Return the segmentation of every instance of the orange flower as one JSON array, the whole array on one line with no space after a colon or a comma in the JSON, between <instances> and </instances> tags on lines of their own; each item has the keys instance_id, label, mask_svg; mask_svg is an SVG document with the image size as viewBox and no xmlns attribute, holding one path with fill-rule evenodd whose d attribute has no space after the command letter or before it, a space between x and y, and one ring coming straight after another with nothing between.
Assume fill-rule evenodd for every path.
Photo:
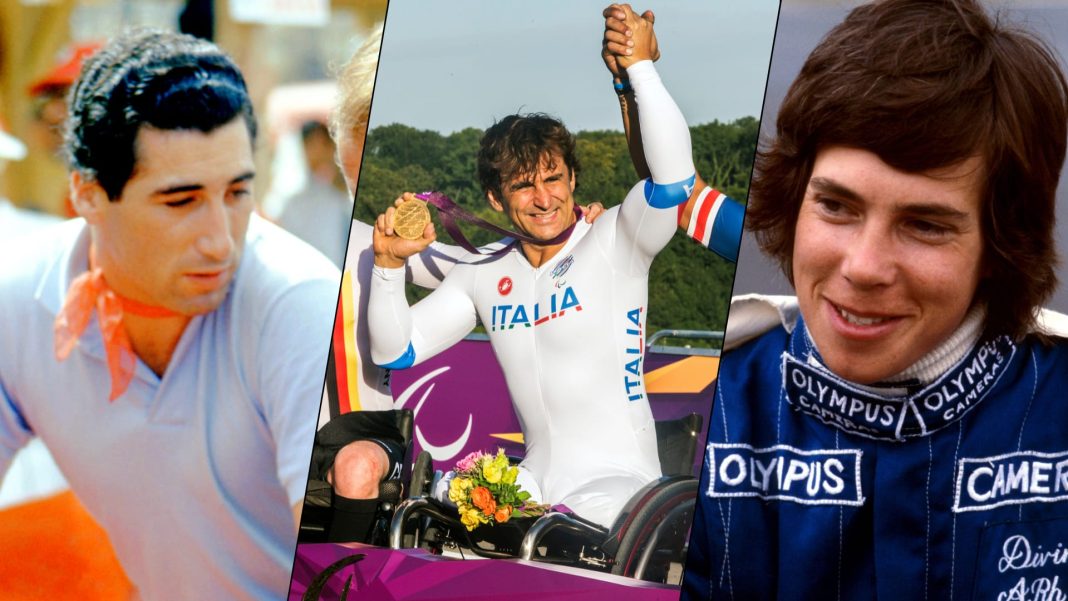
<instances>
[{"instance_id":1,"label":"orange flower","mask_svg":"<svg viewBox=\"0 0 1068 601\"><path fill-rule=\"evenodd\" d=\"M471 501L474 506L484 511L488 515L492 515L492 510L487 509L491 504L495 505L492 494L487 487L479 486L471 490Z\"/></svg>"},{"instance_id":2,"label":"orange flower","mask_svg":"<svg viewBox=\"0 0 1068 601\"><path fill-rule=\"evenodd\" d=\"M494 518L498 523L502 523L507 521L510 517L513 510L512 505L503 505L499 506L494 514Z\"/></svg>"},{"instance_id":3,"label":"orange flower","mask_svg":"<svg viewBox=\"0 0 1068 601\"><path fill-rule=\"evenodd\" d=\"M497 510L497 506L496 501L491 498L488 503L483 509L484 514L487 516L493 516Z\"/></svg>"}]
</instances>

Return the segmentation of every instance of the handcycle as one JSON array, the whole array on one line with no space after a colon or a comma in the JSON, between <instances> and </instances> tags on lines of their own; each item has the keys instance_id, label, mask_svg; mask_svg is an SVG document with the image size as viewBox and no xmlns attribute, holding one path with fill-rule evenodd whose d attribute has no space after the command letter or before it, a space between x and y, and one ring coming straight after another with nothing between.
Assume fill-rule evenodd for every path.
<instances>
[{"instance_id":1,"label":"handcycle","mask_svg":"<svg viewBox=\"0 0 1068 601\"><path fill-rule=\"evenodd\" d=\"M512 558L585 568L652 581L676 584L680 581L697 492L698 481L693 475L694 455L703 419L695 412L680 419L656 422L659 457L664 476L648 484L632 496L609 529L570 513L552 511L540 517L513 519L506 523L469 531L460 522L456 509L429 496L431 475L429 454L421 453L412 474L412 489L424 494L412 494L397 507L389 528L389 545L393 548L422 548L434 553L466 553L489 558Z\"/></svg>"}]
</instances>

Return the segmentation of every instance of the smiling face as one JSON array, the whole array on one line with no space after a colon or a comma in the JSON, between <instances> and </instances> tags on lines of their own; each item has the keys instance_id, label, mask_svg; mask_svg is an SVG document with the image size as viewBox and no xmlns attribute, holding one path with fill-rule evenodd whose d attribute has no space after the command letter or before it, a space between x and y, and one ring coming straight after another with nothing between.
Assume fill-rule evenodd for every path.
<instances>
[{"instance_id":1,"label":"smiling face","mask_svg":"<svg viewBox=\"0 0 1068 601\"><path fill-rule=\"evenodd\" d=\"M160 130L145 125L138 132L135 145L136 165L118 200L111 202L99 184L73 177L74 205L92 227L97 261L110 287L124 297L191 316L213 310L223 301L240 260L252 206L253 161L248 128L240 116L206 134L196 130Z\"/></svg>"},{"instance_id":2,"label":"smiling face","mask_svg":"<svg viewBox=\"0 0 1068 601\"><path fill-rule=\"evenodd\" d=\"M980 198L983 176L980 159L974 157L951 167L920 174L898 171L867 150L830 146L818 152L797 220L792 263L795 288L807 327L827 367L843 378L865 384L883 380L904 370L941 343L961 324L973 301L981 276L983 241L980 223Z\"/></svg>"},{"instance_id":3,"label":"smiling face","mask_svg":"<svg viewBox=\"0 0 1068 601\"><path fill-rule=\"evenodd\" d=\"M519 231L540 240L552 240L575 222L573 193L575 188L575 174L567 167L560 153L552 153L542 158L536 173L515 176L501 183L501 199L492 192L487 192L488 199L495 210L505 212Z\"/></svg>"}]
</instances>

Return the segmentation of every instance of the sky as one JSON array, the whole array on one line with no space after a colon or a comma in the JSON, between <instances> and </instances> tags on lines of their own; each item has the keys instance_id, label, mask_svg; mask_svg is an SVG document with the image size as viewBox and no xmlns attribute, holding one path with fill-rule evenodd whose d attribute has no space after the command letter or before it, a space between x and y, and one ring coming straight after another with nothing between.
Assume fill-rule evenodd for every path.
<instances>
[{"instance_id":1,"label":"sky","mask_svg":"<svg viewBox=\"0 0 1068 601\"><path fill-rule=\"evenodd\" d=\"M479 0L390 0L371 115L371 128L395 122L448 134L469 127L485 128L498 118L517 112L546 112L561 118L571 130L622 130L611 78L600 57L605 0L551 0L535 2ZM664 0L634 7L639 10L652 9L656 15L656 31L662 55L656 68L691 125L760 115L778 7L778 0Z\"/></svg>"}]
</instances>

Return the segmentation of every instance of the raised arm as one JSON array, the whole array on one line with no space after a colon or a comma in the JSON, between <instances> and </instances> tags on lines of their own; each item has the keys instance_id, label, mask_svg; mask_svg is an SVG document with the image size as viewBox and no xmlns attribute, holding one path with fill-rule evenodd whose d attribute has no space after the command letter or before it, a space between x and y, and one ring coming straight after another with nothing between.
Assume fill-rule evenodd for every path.
<instances>
[{"instance_id":1,"label":"raised arm","mask_svg":"<svg viewBox=\"0 0 1068 601\"><path fill-rule=\"evenodd\" d=\"M389 368L405 368L420 362L451 346L472 330L476 322L475 308L464 281L466 273L457 273L455 268L435 291L414 307L409 307L404 293L405 265L410 258L424 251L434 239L433 225L428 224L421 239L406 240L396 235L392 228L393 206L376 220L373 243L375 262L371 277L368 310L368 325L371 341L371 359L378 365ZM401 198L409 198L411 193L407 193Z\"/></svg>"},{"instance_id":2,"label":"raised arm","mask_svg":"<svg viewBox=\"0 0 1068 601\"><path fill-rule=\"evenodd\" d=\"M625 69L634 94L636 106L641 107L638 118L647 163L651 177L633 187L621 207L617 223L613 255L623 259L623 265L630 273L646 270L657 252L665 246L675 231L679 206L687 201L695 181L695 175L689 131L683 115L665 88L652 62L655 45L652 24L634 13L624 4L634 44L631 55L617 57L617 64Z\"/></svg>"},{"instance_id":3,"label":"raised arm","mask_svg":"<svg viewBox=\"0 0 1068 601\"><path fill-rule=\"evenodd\" d=\"M634 95L626 71L617 63L617 56L633 53L632 31L626 26L626 10L616 3L604 8L605 28L602 44L602 58L612 77L613 86L617 93L625 135L632 163L640 179L651 177L645 158ZM650 60L657 61L660 56L658 45L654 33L650 50ZM647 20L651 25L655 23L655 14L650 9L641 14L641 18Z\"/></svg>"},{"instance_id":4,"label":"raised arm","mask_svg":"<svg viewBox=\"0 0 1068 601\"><path fill-rule=\"evenodd\" d=\"M712 188L697 174L693 190L678 216L678 226L691 238L730 261L735 262L741 235L744 212L743 205ZM614 4L604 9L605 29L602 44L602 57L608 70L612 75L619 102L624 129L632 162L640 178L648 178L650 174L643 147L638 108L627 73L618 63L617 57L634 53L634 32L626 22L627 13L623 6ZM650 50L651 60L656 61L660 54L654 33ZM639 16L651 26L655 23L655 14L647 10Z\"/></svg>"}]
</instances>

